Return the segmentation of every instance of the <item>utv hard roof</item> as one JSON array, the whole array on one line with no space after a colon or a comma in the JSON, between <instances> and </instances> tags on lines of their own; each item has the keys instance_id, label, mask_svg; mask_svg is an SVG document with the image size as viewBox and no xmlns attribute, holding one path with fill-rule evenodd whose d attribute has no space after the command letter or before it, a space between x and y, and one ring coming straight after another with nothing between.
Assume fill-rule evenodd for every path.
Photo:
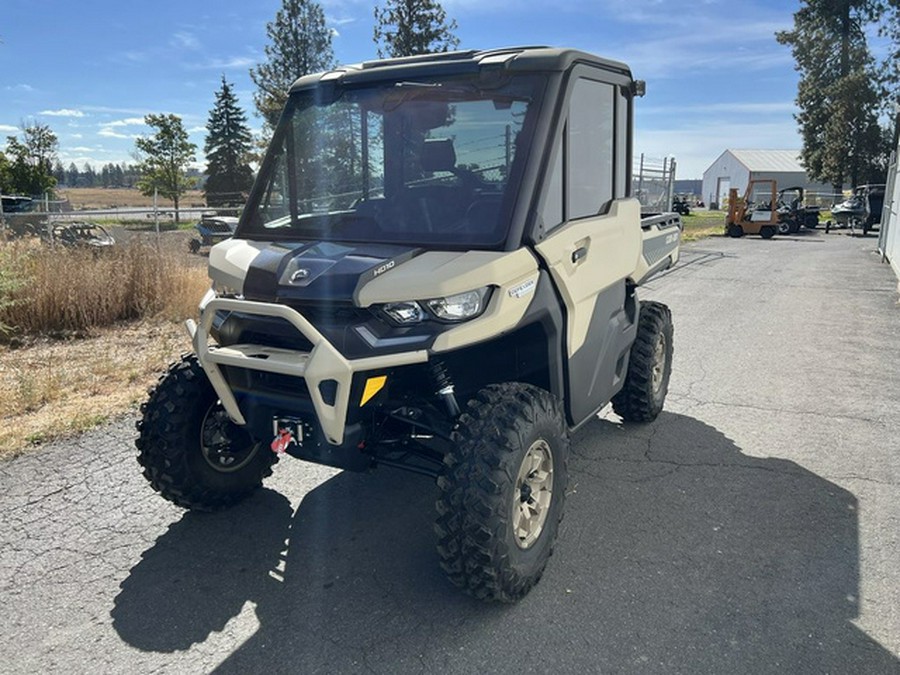
<instances>
[{"instance_id":1,"label":"utv hard roof","mask_svg":"<svg viewBox=\"0 0 900 675\"><path fill-rule=\"evenodd\" d=\"M486 68L494 68L515 71L565 72L576 63L587 63L631 78L631 72L626 64L571 48L552 48L544 46L521 46L488 50L458 51L370 61L337 67L333 70L300 77L291 88L291 92L313 87L323 82L338 81L345 83L359 83L373 81L470 73Z\"/></svg>"}]
</instances>

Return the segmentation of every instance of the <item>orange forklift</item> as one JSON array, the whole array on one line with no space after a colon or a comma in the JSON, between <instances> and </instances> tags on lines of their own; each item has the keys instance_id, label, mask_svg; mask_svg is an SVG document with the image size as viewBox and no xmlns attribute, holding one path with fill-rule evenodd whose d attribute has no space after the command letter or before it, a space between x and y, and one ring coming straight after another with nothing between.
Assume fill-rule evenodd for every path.
<instances>
[{"instance_id":1,"label":"orange forklift","mask_svg":"<svg viewBox=\"0 0 900 675\"><path fill-rule=\"evenodd\" d=\"M744 198L738 197L737 188L732 188L729 192L729 204L726 217L725 232L728 236L738 238L748 234L758 234L764 239L772 238L776 234L779 221L779 213L777 207L777 188L775 180L750 180Z\"/></svg>"}]
</instances>

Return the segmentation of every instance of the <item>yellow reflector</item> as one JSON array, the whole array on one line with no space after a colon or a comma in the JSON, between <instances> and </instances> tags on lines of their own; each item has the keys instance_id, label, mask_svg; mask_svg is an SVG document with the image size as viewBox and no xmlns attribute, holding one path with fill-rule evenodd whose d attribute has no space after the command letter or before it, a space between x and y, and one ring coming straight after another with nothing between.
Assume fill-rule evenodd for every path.
<instances>
[{"instance_id":1,"label":"yellow reflector","mask_svg":"<svg viewBox=\"0 0 900 675\"><path fill-rule=\"evenodd\" d=\"M363 406L383 388L386 382L387 378L386 376L378 376L367 380L360 402L360 407Z\"/></svg>"}]
</instances>

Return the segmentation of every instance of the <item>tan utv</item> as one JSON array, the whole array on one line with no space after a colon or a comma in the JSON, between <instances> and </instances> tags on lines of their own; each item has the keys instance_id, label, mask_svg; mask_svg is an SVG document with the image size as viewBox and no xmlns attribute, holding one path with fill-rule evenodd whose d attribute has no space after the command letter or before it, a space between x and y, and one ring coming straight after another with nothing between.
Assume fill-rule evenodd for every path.
<instances>
[{"instance_id":1,"label":"tan utv","mask_svg":"<svg viewBox=\"0 0 900 675\"><path fill-rule=\"evenodd\" d=\"M681 226L677 213L644 217L631 192L632 123L635 97L644 90L626 65L572 49L518 48L447 53L370 62L300 78L294 85L234 237L211 248L209 266L212 288L201 302L199 323L190 322L194 353L171 366L142 408L137 445L145 477L167 499L186 508L211 510L231 506L254 492L282 455L359 472L390 466L437 480L436 535L441 564L452 582L478 598L513 602L523 597L540 579L555 541L566 495L569 435L609 404L627 422L650 422L663 408L672 364L673 321L665 304L638 301L637 286L678 260Z\"/></svg>"}]
</instances>

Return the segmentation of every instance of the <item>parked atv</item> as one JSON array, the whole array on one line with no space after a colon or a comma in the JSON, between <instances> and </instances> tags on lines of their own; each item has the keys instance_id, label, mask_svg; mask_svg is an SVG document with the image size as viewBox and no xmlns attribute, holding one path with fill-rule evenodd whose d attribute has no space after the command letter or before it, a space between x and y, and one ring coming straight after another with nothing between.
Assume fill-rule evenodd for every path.
<instances>
[{"instance_id":1,"label":"parked atv","mask_svg":"<svg viewBox=\"0 0 900 675\"><path fill-rule=\"evenodd\" d=\"M104 250L115 245L115 239L103 226L96 223L84 221L77 221L66 223L58 223L47 229L42 230L41 235L44 243L57 244L69 248L82 248L94 251Z\"/></svg>"},{"instance_id":2,"label":"parked atv","mask_svg":"<svg viewBox=\"0 0 900 675\"><path fill-rule=\"evenodd\" d=\"M796 234L803 227L810 229L816 229L819 221L820 207L806 205L804 200L805 194L804 188L797 186L779 190L777 196L777 206L779 222L777 228L779 234Z\"/></svg>"},{"instance_id":3,"label":"parked atv","mask_svg":"<svg viewBox=\"0 0 900 675\"><path fill-rule=\"evenodd\" d=\"M225 216L208 216L204 215L199 223L195 225L199 236L191 239L188 243L190 252L196 254L204 247L210 247L227 239L233 236L235 230L238 222L238 218Z\"/></svg>"},{"instance_id":4,"label":"parked atv","mask_svg":"<svg viewBox=\"0 0 900 675\"><path fill-rule=\"evenodd\" d=\"M672 210L677 213L681 215L690 215L691 211L690 207L686 199L682 197L677 196L673 198L672 206Z\"/></svg>"}]
</instances>

